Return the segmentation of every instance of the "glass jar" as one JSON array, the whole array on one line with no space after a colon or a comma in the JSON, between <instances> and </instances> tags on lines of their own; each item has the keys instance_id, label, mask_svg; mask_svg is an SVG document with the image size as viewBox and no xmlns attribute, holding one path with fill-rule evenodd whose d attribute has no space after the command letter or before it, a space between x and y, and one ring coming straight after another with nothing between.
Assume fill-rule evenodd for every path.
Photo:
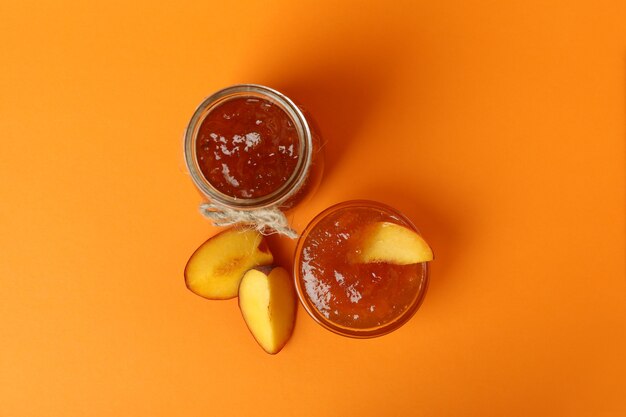
<instances>
[{"instance_id":1,"label":"glass jar","mask_svg":"<svg viewBox=\"0 0 626 417\"><path fill-rule=\"evenodd\" d=\"M295 251L294 274L295 285L300 302L311 317L325 328L340 335L357 338L365 338L381 336L397 329L408 321L416 313L424 298L428 284L429 271L427 262L408 265L397 265L389 263L360 263L351 261L358 252L358 242L363 238L368 226L377 222L392 222L419 233L411 221L395 209L377 202L361 200L356 200L338 204L327 209L315 217L308 225L300 237Z\"/></svg>"},{"instance_id":2,"label":"glass jar","mask_svg":"<svg viewBox=\"0 0 626 417\"><path fill-rule=\"evenodd\" d=\"M310 120L301 109L289 98L277 91L264 86L251 84L239 84L218 91L207 98L198 106L191 119L186 130L184 140L184 153L186 166L196 187L209 202L216 206L231 210L248 211L274 209L288 210L312 192L319 183L323 168L323 159L321 152L320 137ZM292 171L277 188L265 194L252 196L238 195L220 190L206 175L208 169L219 170L219 166L206 168L204 173L200 158L198 144L201 129L204 122L216 109L221 109L223 105L237 99L241 99L262 101L263 105L274 106L286 115L289 126L296 138L298 157ZM258 142L260 137L254 130L252 126L246 134L235 135L231 138L219 137L214 133L216 140L233 140L247 150ZM248 170L246 175L254 175L252 181L263 176L255 171L263 170L263 159L259 159L261 166ZM223 176L233 184L239 184L240 181L230 175L227 167L222 166ZM231 155L231 150L223 148L227 155ZM280 149L286 152L286 146ZM236 152L241 152L238 146ZM263 154L258 158L265 158ZM256 120L259 125L261 120ZM220 155L214 156L219 159Z\"/></svg>"}]
</instances>

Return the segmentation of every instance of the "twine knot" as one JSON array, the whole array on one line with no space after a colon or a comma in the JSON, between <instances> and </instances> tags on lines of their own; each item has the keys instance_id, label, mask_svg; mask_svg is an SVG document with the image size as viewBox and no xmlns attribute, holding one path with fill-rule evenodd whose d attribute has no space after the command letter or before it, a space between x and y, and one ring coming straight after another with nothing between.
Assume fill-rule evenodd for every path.
<instances>
[{"instance_id":1,"label":"twine knot","mask_svg":"<svg viewBox=\"0 0 626 417\"><path fill-rule=\"evenodd\" d=\"M205 202L200 205L200 211L202 215L210 219L217 226L229 226L241 223L248 224L261 233L265 235L270 235L276 233L280 234L295 240L298 236L297 232L291 228L284 213L275 207L248 211L232 209L221 205Z\"/></svg>"}]
</instances>

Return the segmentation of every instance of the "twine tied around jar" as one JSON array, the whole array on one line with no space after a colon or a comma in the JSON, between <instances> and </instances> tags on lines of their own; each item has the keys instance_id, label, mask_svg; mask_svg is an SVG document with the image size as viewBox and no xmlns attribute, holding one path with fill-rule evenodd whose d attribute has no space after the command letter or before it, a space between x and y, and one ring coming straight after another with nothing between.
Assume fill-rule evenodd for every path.
<instances>
[{"instance_id":1,"label":"twine tied around jar","mask_svg":"<svg viewBox=\"0 0 626 417\"><path fill-rule=\"evenodd\" d=\"M200 210L201 214L211 220L215 226L229 226L242 223L250 225L259 232L265 235L269 235L277 233L285 236L291 239L296 239L298 236L297 232L290 227L287 219L284 213L276 207L266 208L246 211L233 209L219 204L205 202L200 205Z\"/></svg>"}]
</instances>

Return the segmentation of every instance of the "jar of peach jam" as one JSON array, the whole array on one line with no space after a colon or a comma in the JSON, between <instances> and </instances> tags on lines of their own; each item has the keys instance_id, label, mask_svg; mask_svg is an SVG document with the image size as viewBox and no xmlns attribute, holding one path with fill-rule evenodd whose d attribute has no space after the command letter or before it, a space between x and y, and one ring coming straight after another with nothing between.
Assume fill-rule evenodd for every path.
<instances>
[{"instance_id":1,"label":"jar of peach jam","mask_svg":"<svg viewBox=\"0 0 626 417\"><path fill-rule=\"evenodd\" d=\"M319 183L323 162L320 151L319 136L304 111L289 98L277 91L267 87L251 84L239 84L217 91L202 102L193 115L185 132L184 151L186 166L196 187L207 200L218 207L242 211L278 208L285 210L291 208Z\"/></svg>"},{"instance_id":2,"label":"jar of peach jam","mask_svg":"<svg viewBox=\"0 0 626 417\"><path fill-rule=\"evenodd\" d=\"M408 321L418 309L426 293L429 273L427 262L405 265L399 265L385 262L369 263L351 262L369 227L376 222L388 222L397 224L418 233L411 221L395 209L380 203L362 200L345 202L328 208L313 219L303 232L297 244L294 265L294 276L297 293L303 307L314 320L327 329L343 336L362 338L381 336L397 329Z\"/></svg>"}]
</instances>

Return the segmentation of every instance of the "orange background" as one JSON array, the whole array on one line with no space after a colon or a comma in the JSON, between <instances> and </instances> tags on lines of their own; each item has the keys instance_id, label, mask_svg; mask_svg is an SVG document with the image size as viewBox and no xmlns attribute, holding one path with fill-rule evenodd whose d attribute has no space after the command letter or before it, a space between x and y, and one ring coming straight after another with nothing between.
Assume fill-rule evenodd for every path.
<instances>
[{"instance_id":1,"label":"orange background","mask_svg":"<svg viewBox=\"0 0 626 417\"><path fill-rule=\"evenodd\" d=\"M626 416L626 4L622 1L494 1L348 2L336 1L182 2L170 7L154 1L1 2L0 7L0 275L0 416L497 416ZM243 323L235 300L214 303L191 294L183 284L182 270L193 249L216 231L197 212L200 199L183 167L181 135L196 105L212 91L242 81L274 86L305 105L316 118L327 141L327 173L315 197L289 216L300 231L315 214L334 203L354 198L376 199L396 207L412 218L435 249L431 286L420 312L401 330L376 340L352 340L326 332L300 309L294 336L281 353L270 357L257 346ZM272 239L281 264L289 266L294 242Z\"/></svg>"}]
</instances>

